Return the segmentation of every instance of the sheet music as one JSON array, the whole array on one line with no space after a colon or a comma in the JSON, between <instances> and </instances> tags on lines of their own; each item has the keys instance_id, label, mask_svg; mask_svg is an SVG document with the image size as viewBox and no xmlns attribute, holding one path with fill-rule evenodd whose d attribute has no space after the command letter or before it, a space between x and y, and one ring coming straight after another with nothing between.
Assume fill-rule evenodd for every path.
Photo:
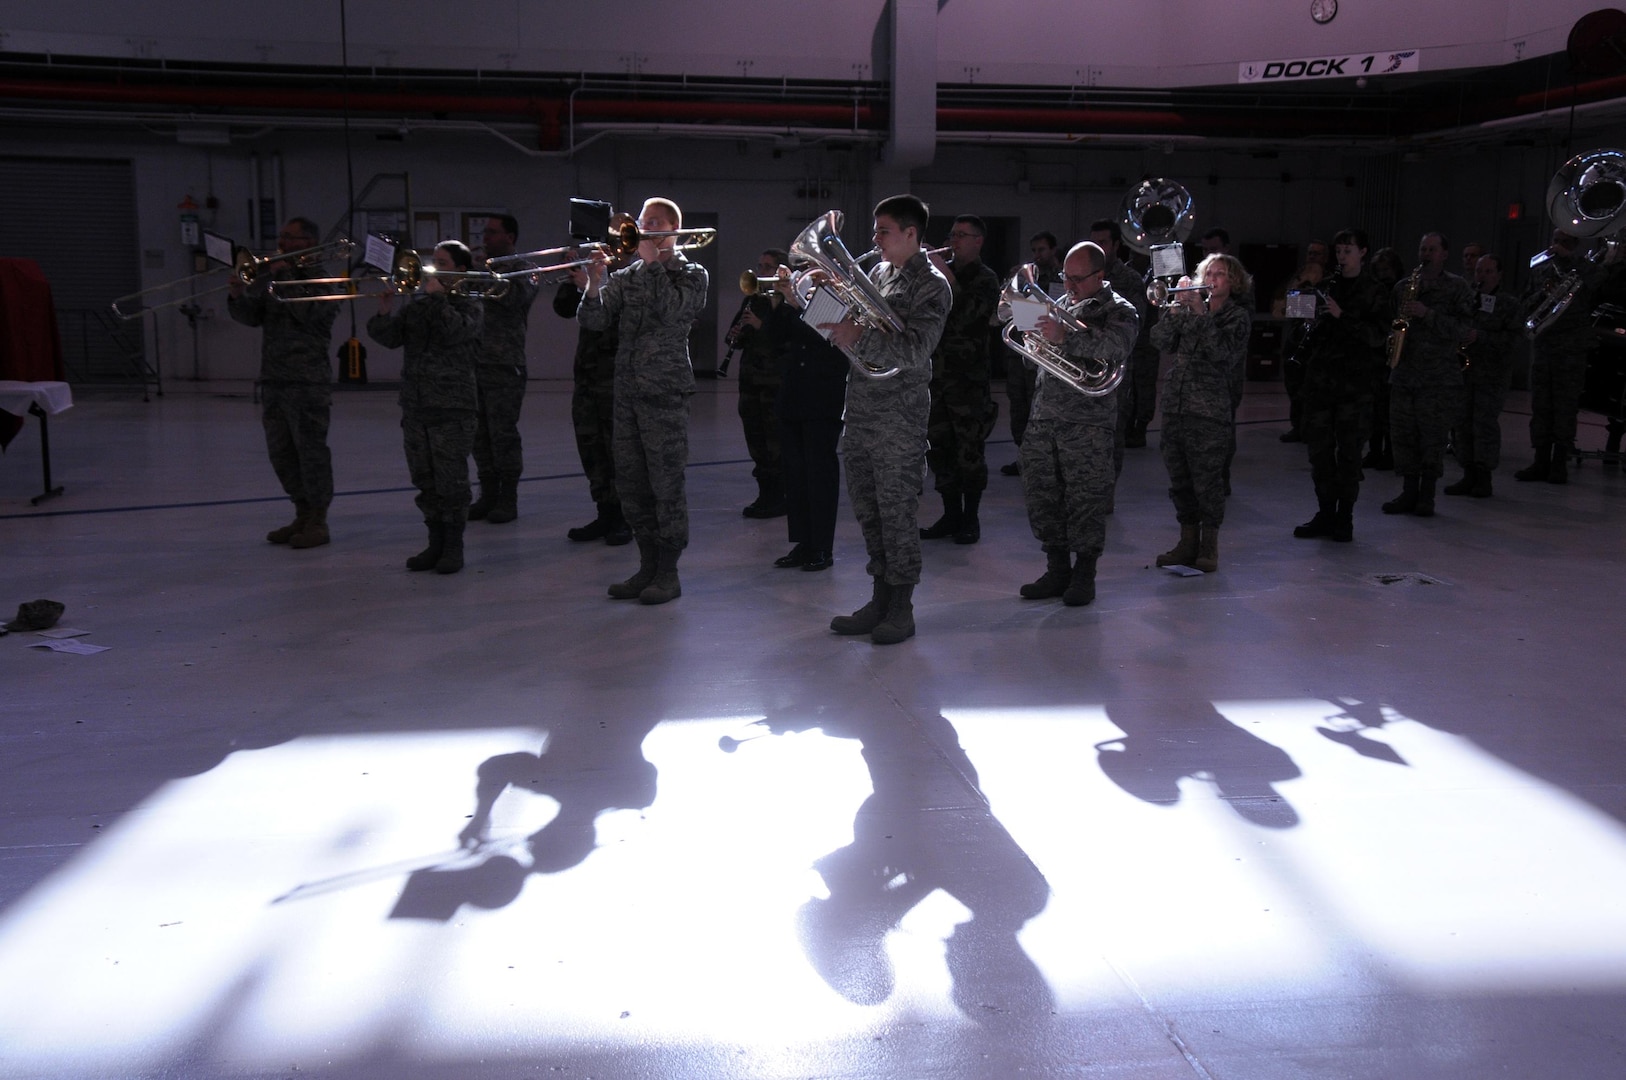
<instances>
[{"instance_id":1,"label":"sheet music","mask_svg":"<svg viewBox=\"0 0 1626 1080\"><path fill-rule=\"evenodd\" d=\"M820 324L841 322L847 316L848 308L831 289L820 287L814 293L808 302L801 316L804 322L827 340L831 337L829 329L822 329Z\"/></svg>"},{"instance_id":2,"label":"sheet music","mask_svg":"<svg viewBox=\"0 0 1626 1080\"><path fill-rule=\"evenodd\" d=\"M1028 332L1035 330L1039 319L1048 312L1048 307L1042 301L1018 298L1011 300L1009 304L1012 316L1012 322L1018 331Z\"/></svg>"},{"instance_id":3,"label":"sheet music","mask_svg":"<svg viewBox=\"0 0 1626 1080\"><path fill-rule=\"evenodd\" d=\"M233 266L235 257L235 245L231 239L212 232L205 231L203 237L205 254L208 259L226 266Z\"/></svg>"},{"instance_id":4,"label":"sheet music","mask_svg":"<svg viewBox=\"0 0 1626 1080\"><path fill-rule=\"evenodd\" d=\"M363 261L366 265L391 273L395 267L396 245L378 234L369 234L366 240Z\"/></svg>"}]
</instances>

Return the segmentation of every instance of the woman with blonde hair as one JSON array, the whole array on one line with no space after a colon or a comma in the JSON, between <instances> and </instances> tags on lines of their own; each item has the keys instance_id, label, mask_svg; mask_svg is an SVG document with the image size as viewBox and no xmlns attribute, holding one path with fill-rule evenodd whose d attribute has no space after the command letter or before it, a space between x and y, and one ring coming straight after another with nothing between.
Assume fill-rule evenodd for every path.
<instances>
[{"instance_id":1,"label":"woman with blonde hair","mask_svg":"<svg viewBox=\"0 0 1626 1080\"><path fill-rule=\"evenodd\" d=\"M1152 343L1159 349L1176 355L1163 389L1161 451L1170 479L1170 494L1182 532L1174 548L1155 557L1158 566L1188 565L1208 573L1218 569L1218 531L1223 522L1225 497L1224 471L1233 438L1234 420L1231 384L1245 363L1252 315L1235 299L1250 293L1253 281L1238 259L1227 254L1213 254L1204 259L1195 270L1200 289L1175 293L1176 300L1152 329Z\"/></svg>"}]
</instances>

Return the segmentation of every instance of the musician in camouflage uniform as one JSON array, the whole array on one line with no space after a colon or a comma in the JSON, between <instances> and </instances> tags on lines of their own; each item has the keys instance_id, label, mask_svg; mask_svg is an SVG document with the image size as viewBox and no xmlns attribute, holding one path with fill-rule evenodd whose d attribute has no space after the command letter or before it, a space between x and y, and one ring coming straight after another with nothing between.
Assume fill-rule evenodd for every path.
<instances>
[{"instance_id":1,"label":"musician in camouflage uniform","mask_svg":"<svg viewBox=\"0 0 1626 1080\"><path fill-rule=\"evenodd\" d=\"M1388 292L1365 264L1370 244L1363 229L1340 231L1333 239L1335 270L1319 283L1318 311L1293 355L1303 374L1299 382L1300 432L1307 449L1318 509L1312 519L1294 528L1293 535L1300 539L1325 537L1341 543L1353 540L1353 512L1362 479L1362 450L1371 428L1375 370L1382 365L1382 349L1389 324Z\"/></svg>"},{"instance_id":2,"label":"musician in camouflage uniform","mask_svg":"<svg viewBox=\"0 0 1626 1080\"><path fill-rule=\"evenodd\" d=\"M1036 387L1037 368L1018 352L1002 343L1009 424L1013 442L1020 448L1031 411L1031 400ZM1058 240L1053 233L1042 231L1030 237L1030 252L1033 258L1035 283L1052 296L1061 295L1061 259ZM1008 476L1020 475L1019 458L1001 467L1000 472Z\"/></svg>"},{"instance_id":3,"label":"musician in camouflage uniform","mask_svg":"<svg viewBox=\"0 0 1626 1080\"><path fill-rule=\"evenodd\" d=\"M786 509L785 477L777 410L778 393L784 380L785 360L782 342L763 327L781 301L778 291L763 281L755 293L744 298L736 332L740 358L737 408L758 489L756 499L741 510L745 518L768 519L785 515ZM789 255L781 249L768 249L761 253L753 274L759 278L775 278L780 267L788 265Z\"/></svg>"},{"instance_id":4,"label":"musician in camouflage uniform","mask_svg":"<svg viewBox=\"0 0 1626 1080\"><path fill-rule=\"evenodd\" d=\"M1390 425L1395 467L1403 482L1403 492L1380 507L1385 514L1412 514L1425 517L1434 515L1436 479L1443 474L1444 452L1450 428L1461 407L1462 379L1457 349L1462 336L1472 325L1473 291L1464 279L1443 269L1450 247L1442 233L1425 233L1419 244L1419 263L1414 276L1400 279L1394 290L1396 315L1408 321L1401 357L1390 373ZM1412 281L1416 283L1416 297L1409 298Z\"/></svg>"},{"instance_id":5,"label":"musician in camouflage uniform","mask_svg":"<svg viewBox=\"0 0 1626 1080\"><path fill-rule=\"evenodd\" d=\"M618 346L618 333L614 326L602 331L580 327L574 356L571 416L578 454L597 513L593 522L567 530L567 538L580 543L602 539L608 546L619 546L631 542L632 534L625 520L615 485L613 434L615 358ZM581 303L586 280L585 273L575 271L574 279L560 283L552 305L557 316L574 320Z\"/></svg>"},{"instance_id":6,"label":"musician in camouflage uniform","mask_svg":"<svg viewBox=\"0 0 1626 1080\"><path fill-rule=\"evenodd\" d=\"M528 277L509 278L509 287L498 295L484 295L484 321L476 370L478 395L474 456L480 483L480 497L470 507L468 518L498 524L514 521L517 516L517 484L523 472L523 450L518 424L527 384L526 339L530 309L538 290L537 284ZM514 254L518 230L517 219L507 214L486 219L482 242L488 259Z\"/></svg>"},{"instance_id":7,"label":"musician in camouflage uniform","mask_svg":"<svg viewBox=\"0 0 1626 1080\"><path fill-rule=\"evenodd\" d=\"M1106 253L1108 261L1105 271L1105 280L1116 296L1131 302L1137 317L1137 337L1135 351L1126 363L1124 375L1115 393L1118 401L1115 437L1112 457L1115 474L1121 474L1125 448L1132 444L1138 447L1145 446L1145 424L1138 427L1138 439L1134 438L1139 410L1138 396L1143 387L1142 380L1137 380L1135 364L1141 360L1143 343L1149 350L1150 321L1144 279L1122 259L1122 227L1114 220L1102 219L1092 222L1089 240ZM1155 397L1156 363L1152 367L1152 391Z\"/></svg>"},{"instance_id":8,"label":"musician in camouflage uniform","mask_svg":"<svg viewBox=\"0 0 1626 1080\"><path fill-rule=\"evenodd\" d=\"M464 567L463 539L470 499L468 460L474 447L477 402L476 361L484 315L480 298L453 293L434 276L426 275L422 294L395 314L393 293L382 295L379 310L367 323L368 334L382 347L403 349L400 392L404 447L411 480L419 493L415 501L424 518L429 538L426 548L406 561L408 570L453 574ZM444 272L473 270L473 257L467 246L456 240L443 242L434 249L433 267Z\"/></svg>"},{"instance_id":9,"label":"musician in camouflage uniform","mask_svg":"<svg viewBox=\"0 0 1626 1080\"><path fill-rule=\"evenodd\" d=\"M1554 230L1548 253L1550 257L1533 272L1526 297L1526 310L1540 314L1565 287L1564 279L1573 272L1580 276L1580 287L1565 311L1539 331L1532 345L1530 439L1536 455L1531 465L1514 473L1517 480L1543 480L1560 485L1568 481L1568 458L1574 453L1581 395L1584 389L1587 355L1595 342L1591 319L1597 288L1606 274L1603 268L1580 257L1578 239L1562 230Z\"/></svg>"},{"instance_id":10,"label":"musician in camouflage uniform","mask_svg":"<svg viewBox=\"0 0 1626 1080\"><path fill-rule=\"evenodd\" d=\"M645 604L663 604L682 595L676 566L689 534L684 471L688 460L687 399L695 387L688 349L688 332L706 305L708 274L702 266L687 259L672 236L644 237L638 247L636 261L608 275L608 256L600 250L589 267L578 319L584 328L603 331L615 326L619 334L614 387L614 450L617 488L623 511L639 547L640 567L631 577L608 588L614 599L638 599ZM645 201L637 225L642 234L681 230L681 209L670 200L654 198Z\"/></svg>"},{"instance_id":11,"label":"musician in camouflage uniform","mask_svg":"<svg viewBox=\"0 0 1626 1080\"><path fill-rule=\"evenodd\" d=\"M1158 349L1176 354L1163 390L1163 419L1160 447L1170 481L1169 492L1182 533L1175 547L1155 557L1158 566L1187 565L1207 573L1218 569L1218 532L1223 523L1226 492L1225 471L1235 444L1233 379L1245 360L1252 315L1237 299L1251 295L1252 280L1238 260L1227 254L1213 254L1201 261L1195 274L1208 293L1182 292L1153 328L1152 342Z\"/></svg>"},{"instance_id":12,"label":"musician in camouflage uniform","mask_svg":"<svg viewBox=\"0 0 1626 1080\"><path fill-rule=\"evenodd\" d=\"M979 259L987 230L981 219L971 214L955 217L949 236L952 267L935 254L929 258L950 283L954 301L932 360L927 460L945 511L939 520L919 532L923 539L953 538L957 544L973 544L980 539L979 503L987 485L986 442L994 427L998 409L991 392L989 358L990 334L1001 292L999 276Z\"/></svg>"},{"instance_id":13,"label":"musician in camouflage uniform","mask_svg":"<svg viewBox=\"0 0 1626 1080\"><path fill-rule=\"evenodd\" d=\"M1482 254L1473 267L1476 287L1471 326L1464 335L1462 348L1470 363L1464 374L1464 407L1454 427L1453 446L1465 473L1459 482L1443 487L1444 494L1489 497L1493 494L1492 475L1499 462L1501 443L1500 416L1510 389L1514 349L1523 331L1523 310L1518 297L1502 288L1501 258L1494 254Z\"/></svg>"},{"instance_id":14,"label":"musician in camouflage uniform","mask_svg":"<svg viewBox=\"0 0 1626 1080\"><path fill-rule=\"evenodd\" d=\"M329 348L338 305L324 302L281 303L268 296L269 281L319 277L325 273L318 265L302 266L276 260L261 270L250 288L232 276L226 308L234 321L263 329L259 378L262 418L269 457L276 476L296 508L293 522L268 532L266 540L302 550L331 542L327 518L333 492L331 454L327 441L331 413L332 377ZM278 252L287 253L316 246L319 242L317 225L305 218L293 218L279 231Z\"/></svg>"},{"instance_id":15,"label":"musician in camouflage uniform","mask_svg":"<svg viewBox=\"0 0 1626 1080\"><path fill-rule=\"evenodd\" d=\"M890 379L852 378L848 386L842 446L848 495L864 538L873 585L872 599L851 615L835 617L830 626L837 634L869 634L876 644L894 644L914 635L912 596L920 577L921 551L917 512L924 475L932 356L947 321L954 294L946 278L921 251L921 239L930 213L925 203L911 194L884 198L875 208L873 238L882 260L870 277L904 328L900 334L863 326L850 317L836 324L822 324L833 344L877 369L898 368L898 374Z\"/></svg>"},{"instance_id":16,"label":"musician in camouflage uniform","mask_svg":"<svg viewBox=\"0 0 1626 1080\"><path fill-rule=\"evenodd\" d=\"M1030 526L1046 555L1047 569L1039 579L1020 588L1020 596L1031 599L1061 597L1066 606L1085 606L1095 598L1096 565L1105 545L1105 518L1110 509L1117 472L1113 465L1120 394L1086 395L1041 368L1029 423L1021 448L1021 472ZM1067 358L1080 366L1129 364L1140 322L1132 302L1117 294L1105 277L1110 265L1103 249L1093 242L1082 242L1070 250L1063 265L1069 305L1086 328L1072 332L1047 315L1034 332L1062 348Z\"/></svg>"}]
</instances>

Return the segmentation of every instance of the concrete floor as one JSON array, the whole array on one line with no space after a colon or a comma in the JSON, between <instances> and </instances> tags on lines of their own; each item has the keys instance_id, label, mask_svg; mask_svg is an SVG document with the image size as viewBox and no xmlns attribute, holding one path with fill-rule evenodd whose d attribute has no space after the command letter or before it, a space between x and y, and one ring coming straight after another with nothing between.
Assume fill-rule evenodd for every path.
<instances>
[{"instance_id":1,"label":"concrete floor","mask_svg":"<svg viewBox=\"0 0 1626 1080\"><path fill-rule=\"evenodd\" d=\"M1176 534L1156 447L1129 452L1092 607L1016 598L1043 567L1014 479L993 476L978 546L928 543L915 640L885 649L826 630L868 595L856 525L843 517L833 572L778 571L785 524L740 517L753 492L729 383L704 384L695 398L683 598L654 609L605 599L636 554L563 537L592 515L571 442L566 387L537 383L525 409L528 474L516 524L470 526L468 569L450 578L401 568L420 544L390 392L341 393L335 411L334 544L301 553L262 540L286 516L249 399L180 384L154 402L89 396L51 425L60 498L35 509L39 444L31 424L0 463L0 605L53 597L105 653L82 657L0 643L0 1077L53 1080L112 1077L591 1078L1617 1078L1626 1074L1626 757L1620 668L1625 478L1590 461L1565 488L1510 480L1527 456L1518 394L1504 420L1508 451L1493 500L1443 498L1435 520L1379 515L1399 481L1369 475L1351 546L1290 538L1313 508L1303 447L1283 445L1279 387L1250 385L1218 574L1183 579L1149 567ZM485 844L465 847L479 776L500 787ZM1584 445L1602 445L1597 417L1585 415Z\"/></svg>"}]
</instances>

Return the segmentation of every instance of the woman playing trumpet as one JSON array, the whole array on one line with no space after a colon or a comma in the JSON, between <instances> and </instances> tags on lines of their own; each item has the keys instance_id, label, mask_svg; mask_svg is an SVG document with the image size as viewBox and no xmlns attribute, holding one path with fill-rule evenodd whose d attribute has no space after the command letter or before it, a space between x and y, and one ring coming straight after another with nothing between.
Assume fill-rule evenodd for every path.
<instances>
[{"instance_id":1,"label":"woman playing trumpet","mask_svg":"<svg viewBox=\"0 0 1626 1080\"><path fill-rule=\"evenodd\" d=\"M1161 350L1177 354L1163 388L1161 450L1170 481L1170 494L1182 532L1176 546L1156 557L1157 566L1188 565L1208 573L1217 570L1218 531L1224 520L1225 468L1234 435L1234 417L1231 383L1244 363L1251 326L1250 313L1233 299L1251 291L1252 280L1238 259L1224 254L1213 254L1199 264L1196 274L1204 289L1192 290L1190 279L1181 278L1175 300L1152 329L1152 343Z\"/></svg>"}]
</instances>

